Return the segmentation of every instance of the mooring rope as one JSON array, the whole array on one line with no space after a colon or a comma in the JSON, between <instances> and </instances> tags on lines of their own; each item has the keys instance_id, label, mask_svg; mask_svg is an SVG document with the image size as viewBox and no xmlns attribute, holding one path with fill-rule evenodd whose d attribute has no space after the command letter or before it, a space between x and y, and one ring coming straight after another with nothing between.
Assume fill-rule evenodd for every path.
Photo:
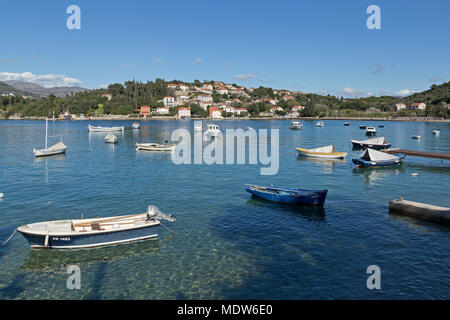
<instances>
[{"instance_id":1,"label":"mooring rope","mask_svg":"<svg viewBox=\"0 0 450 320\"><path fill-rule=\"evenodd\" d=\"M160 221L160 224L165 228L171 232L175 234L177 233L166 226Z\"/></svg>"},{"instance_id":2,"label":"mooring rope","mask_svg":"<svg viewBox=\"0 0 450 320\"><path fill-rule=\"evenodd\" d=\"M13 238L17 231L17 229L14 230L14 231L10 236L0 247L3 247L5 245Z\"/></svg>"}]
</instances>

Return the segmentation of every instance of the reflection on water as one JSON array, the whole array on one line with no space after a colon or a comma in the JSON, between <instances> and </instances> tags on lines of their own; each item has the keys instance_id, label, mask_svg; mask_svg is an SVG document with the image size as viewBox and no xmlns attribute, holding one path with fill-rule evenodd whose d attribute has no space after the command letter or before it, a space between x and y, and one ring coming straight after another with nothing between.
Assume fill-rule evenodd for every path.
<instances>
[{"instance_id":1,"label":"reflection on water","mask_svg":"<svg viewBox=\"0 0 450 320\"><path fill-rule=\"evenodd\" d=\"M355 168L351 171L356 175L360 175L363 179L366 186L375 184L380 181L392 176L393 175L397 175L404 172L405 170L402 165L395 167L391 167L369 168Z\"/></svg>"},{"instance_id":2,"label":"reflection on water","mask_svg":"<svg viewBox=\"0 0 450 320\"><path fill-rule=\"evenodd\" d=\"M29 270L50 272L61 271L65 272L68 265L81 265L85 266L89 264L94 264L109 261L116 261L124 258L124 257L152 255L160 252L160 239L150 239L148 240L123 244L112 246L86 249L70 250L46 249L31 249L28 256L21 267L22 270Z\"/></svg>"},{"instance_id":3,"label":"reflection on water","mask_svg":"<svg viewBox=\"0 0 450 320\"><path fill-rule=\"evenodd\" d=\"M251 197L246 203L248 206L252 206L261 208L265 208L273 210L279 210L299 216L305 218L309 220L321 221L325 221L325 210L323 206L313 206L291 205L267 201L255 197Z\"/></svg>"}]
</instances>

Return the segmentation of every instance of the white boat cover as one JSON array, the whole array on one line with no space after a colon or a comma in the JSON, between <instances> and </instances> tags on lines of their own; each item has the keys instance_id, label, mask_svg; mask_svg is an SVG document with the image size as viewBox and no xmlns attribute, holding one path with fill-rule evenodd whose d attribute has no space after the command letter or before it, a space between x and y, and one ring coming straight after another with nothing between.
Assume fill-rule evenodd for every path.
<instances>
[{"instance_id":1,"label":"white boat cover","mask_svg":"<svg viewBox=\"0 0 450 320\"><path fill-rule=\"evenodd\" d=\"M361 141L357 140L353 140L356 142L367 144L378 145L386 144L387 143L385 137L377 137L379 138L374 138Z\"/></svg>"},{"instance_id":2,"label":"white boat cover","mask_svg":"<svg viewBox=\"0 0 450 320\"><path fill-rule=\"evenodd\" d=\"M400 159L396 156L379 151L373 149L367 148L360 156L360 158L367 161L382 161L395 160Z\"/></svg>"},{"instance_id":3,"label":"white boat cover","mask_svg":"<svg viewBox=\"0 0 450 320\"><path fill-rule=\"evenodd\" d=\"M115 140L117 138L114 134L110 133L103 139L108 140Z\"/></svg>"},{"instance_id":4,"label":"white boat cover","mask_svg":"<svg viewBox=\"0 0 450 320\"><path fill-rule=\"evenodd\" d=\"M67 149L67 147L61 140L60 142L48 148L47 150L58 150Z\"/></svg>"},{"instance_id":5,"label":"white boat cover","mask_svg":"<svg viewBox=\"0 0 450 320\"><path fill-rule=\"evenodd\" d=\"M314 152L327 153L332 153L336 152L336 151L333 145L327 145L329 146L325 146L312 149L309 149L310 152Z\"/></svg>"}]
</instances>

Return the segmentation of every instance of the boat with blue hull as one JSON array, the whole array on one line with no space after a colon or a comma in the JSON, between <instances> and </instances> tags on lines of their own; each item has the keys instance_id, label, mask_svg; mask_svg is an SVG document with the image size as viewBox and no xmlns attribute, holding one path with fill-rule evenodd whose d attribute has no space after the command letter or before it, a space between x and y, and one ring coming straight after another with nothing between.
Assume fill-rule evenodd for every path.
<instances>
[{"instance_id":1,"label":"boat with blue hull","mask_svg":"<svg viewBox=\"0 0 450 320\"><path fill-rule=\"evenodd\" d=\"M253 196L274 202L281 203L296 205L323 205L325 201L327 194L328 190L315 190L293 189L282 188L272 187L268 187L246 184L246 191L249 192Z\"/></svg>"},{"instance_id":2,"label":"boat with blue hull","mask_svg":"<svg viewBox=\"0 0 450 320\"><path fill-rule=\"evenodd\" d=\"M388 154L383 152L368 148L361 154L359 158L355 159L352 159L353 164L358 168L363 168L384 167L389 167L393 166L400 165L405 157L405 154Z\"/></svg>"},{"instance_id":3,"label":"boat with blue hull","mask_svg":"<svg viewBox=\"0 0 450 320\"><path fill-rule=\"evenodd\" d=\"M32 248L42 248L73 249L97 247L154 238L158 236L157 232L158 228L161 224L160 220L175 221L174 216L164 214L156 206L149 206L147 213L101 218L51 221L34 223L19 227L17 230L28 240Z\"/></svg>"}]
</instances>

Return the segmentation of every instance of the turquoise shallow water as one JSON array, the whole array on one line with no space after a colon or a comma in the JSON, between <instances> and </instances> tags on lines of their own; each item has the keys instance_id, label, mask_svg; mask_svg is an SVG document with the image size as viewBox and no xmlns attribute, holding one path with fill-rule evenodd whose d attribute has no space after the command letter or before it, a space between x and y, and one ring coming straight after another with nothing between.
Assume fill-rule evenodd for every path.
<instances>
[{"instance_id":1,"label":"turquoise shallow water","mask_svg":"<svg viewBox=\"0 0 450 320\"><path fill-rule=\"evenodd\" d=\"M133 143L168 140L173 130L182 127L193 130L193 121L142 121L140 131L127 130L119 136L120 142L116 146L104 144L103 134L89 134L86 121L49 123L49 135L64 134L64 142L69 148L66 155L34 160L32 148L44 144L45 124L41 121L0 121L0 191L6 195L0 203L0 240L6 239L17 226L33 222L58 219L118 215L145 211L148 204L156 204L162 211L176 215L176 223L166 223L176 234L161 229L159 239L105 248L73 251L31 250L22 235L16 235L0 252L0 299L328 299L335 298L388 299L450 299L450 228L388 214L388 200L400 197L450 207L450 162L409 156L400 168L371 170L354 170L349 163L360 151L351 151L350 138L365 139L364 131L357 128L361 122L351 121L351 127L343 127L344 121L325 121L325 128L316 128L313 122L303 120L304 130L296 132L289 130L287 121L219 121L220 128L278 128L280 132L280 170L276 176L261 176L259 165L174 165L169 154L136 152ZM450 124L383 122L372 121L364 124L384 124L386 128L377 128L379 136L385 136L395 147L450 153ZM244 190L244 183L268 184L316 189L328 188L329 192L324 208L293 208L252 199ZM346 160L331 162L297 158L295 146L316 147L333 143L338 151L350 152ZM373 264L379 265L382 275L382 290L368 290L366 268ZM81 267L81 290L66 289L67 266L74 264ZM439 137L430 134L435 126L442 131ZM422 135L422 140L411 140L413 134ZM105 121L98 125L112 125L120 123Z\"/></svg>"}]
</instances>

